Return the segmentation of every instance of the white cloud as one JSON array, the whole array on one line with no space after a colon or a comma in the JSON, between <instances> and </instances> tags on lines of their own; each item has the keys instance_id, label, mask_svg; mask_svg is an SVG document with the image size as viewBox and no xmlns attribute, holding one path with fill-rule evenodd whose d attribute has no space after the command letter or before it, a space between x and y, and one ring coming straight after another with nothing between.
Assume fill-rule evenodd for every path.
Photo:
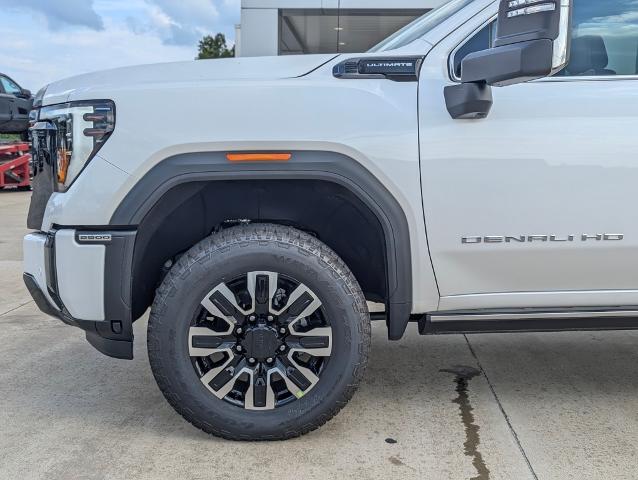
<instances>
[{"instance_id":1,"label":"white cloud","mask_svg":"<svg viewBox=\"0 0 638 480\"><path fill-rule=\"evenodd\" d=\"M0 9L3 14L3 39L0 43L0 71L11 76L24 87L35 90L52 81L86 72L137 64L190 60L197 56L197 42L203 35L224 32L233 43L234 26L239 20L239 0L0 0ZM73 15L69 10L81 4Z\"/></svg>"},{"instance_id":2,"label":"white cloud","mask_svg":"<svg viewBox=\"0 0 638 480\"><path fill-rule=\"evenodd\" d=\"M60 29L67 25L75 25L84 26L96 30L100 30L104 28L101 17L94 11L94 0L66 0L62 1L24 0L0 0L0 9L26 9L35 13L47 22L50 28L56 29Z\"/></svg>"},{"instance_id":3,"label":"white cloud","mask_svg":"<svg viewBox=\"0 0 638 480\"><path fill-rule=\"evenodd\" d=\"M211 23L217 21L219 15L219 11L212 0L182 0L178 1L172 0L147 0L148 3L157 6L178 22L186 24L199 23Z\"/></svg>"},{"instance_id":4,"label":"white cloud","mask_svg":"<svg viewBox=\"0 0 638 480\"><path fill-rule=\"evenodd\" d=\"M151 20L155 22L155 26L161 34L165 42L169 44L186 45L198 41L204 34L211 33L210 26L221 23L226 23L228 19L227 13L231 11L238 13L240 1L234 0L150 0L146 0L149 6Z\"/></svg>"}]
</instances>

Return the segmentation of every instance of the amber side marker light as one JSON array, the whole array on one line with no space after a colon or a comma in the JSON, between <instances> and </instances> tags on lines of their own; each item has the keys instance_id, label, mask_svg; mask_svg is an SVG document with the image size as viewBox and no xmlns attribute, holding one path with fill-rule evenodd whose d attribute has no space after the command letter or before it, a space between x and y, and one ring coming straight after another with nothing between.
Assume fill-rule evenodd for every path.
<instances>
[{"instance_id":1,"label":"amber side marker light","mask_svg":"<svg viewBox=\"0 0 638 480\"><path fill-rule=\"evenodd\" d=\"M291 160L292 154L288 153L258 153L236 154L230 154L230 153L226 155L228 161L235 162L271 162L286 161Z\"/></svg>"}]
</instances>

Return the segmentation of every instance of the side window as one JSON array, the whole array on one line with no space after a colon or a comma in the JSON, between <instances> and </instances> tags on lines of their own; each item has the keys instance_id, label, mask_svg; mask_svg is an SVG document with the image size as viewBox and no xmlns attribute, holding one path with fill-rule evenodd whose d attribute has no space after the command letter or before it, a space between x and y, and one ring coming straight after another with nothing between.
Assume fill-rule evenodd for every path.
<instances>
[{"instance_id":1,"label":"side window","mask_svg":"<svg viewBox=\"0 0 638 480\"><path fill-rule=\"evenodd\" d=\"M3 76L0 76L0 82L6 94L15 95L21 93L21 88L16 84L8 78Z\"/></svg>"},{"instance_id":2,"label":"side window","mask_svg":"<svg viewBox=\"0 0 638 480\"><path fill-rule=\"evenodd\" d=\"M638 11L634 0L575 0L574 5L573 30L572 47L570 61L568 65L561 75L578 76L636 75L638 71Z\"/></svg>"},{"instance_id":3,"label":"side window","mask_svg":"<svg viewBox=\"0 0 638 480\"><path fill-rule=\"evenodd\" d=\"M461 65L462 61L468 54L479 51L488 49L492 47L495 36L496 25L494 20L479 31L459 48L455 52L453 60L453 74L454 78L459 79L461 78Z\"/></svg>"}]
</instances>

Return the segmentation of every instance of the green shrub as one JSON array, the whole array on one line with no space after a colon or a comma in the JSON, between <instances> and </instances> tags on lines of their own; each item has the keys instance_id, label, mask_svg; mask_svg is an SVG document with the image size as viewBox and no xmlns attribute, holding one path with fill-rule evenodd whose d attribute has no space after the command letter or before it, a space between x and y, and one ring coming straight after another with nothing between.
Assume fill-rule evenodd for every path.
<instances>
[{"instance_id":1,"label":"green shrub","mask_svg":"<svg viewBox=\"0 0 638 480\"><path fill-rule=\"evenodd\" d=\"M6 142L7 141L18 141L20 140L20 136L15 134L0 134L0 141Z\"/></svg>"}]
</instances>

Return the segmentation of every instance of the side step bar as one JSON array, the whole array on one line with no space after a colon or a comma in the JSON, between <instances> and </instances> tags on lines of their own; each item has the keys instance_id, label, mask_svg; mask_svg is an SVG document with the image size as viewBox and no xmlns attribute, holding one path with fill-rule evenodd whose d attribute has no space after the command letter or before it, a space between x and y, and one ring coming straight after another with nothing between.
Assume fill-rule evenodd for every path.
<instances>
[{"instance_id":1,"label":"side step bar","mask_svg":"<svg viewBox=\"0 0 638 480\"><path fill-rule=\"evenodd\" d=\"M506 310L445 311L428 314L414 318L419 323L419 333L423 335L455 333L484 333L572 331L613 330L631 330L638 329L638 307L612 309L606 308L589 308L585 310L569 309L548 310L532 309Z\"/></svg>"}]
</instances>

